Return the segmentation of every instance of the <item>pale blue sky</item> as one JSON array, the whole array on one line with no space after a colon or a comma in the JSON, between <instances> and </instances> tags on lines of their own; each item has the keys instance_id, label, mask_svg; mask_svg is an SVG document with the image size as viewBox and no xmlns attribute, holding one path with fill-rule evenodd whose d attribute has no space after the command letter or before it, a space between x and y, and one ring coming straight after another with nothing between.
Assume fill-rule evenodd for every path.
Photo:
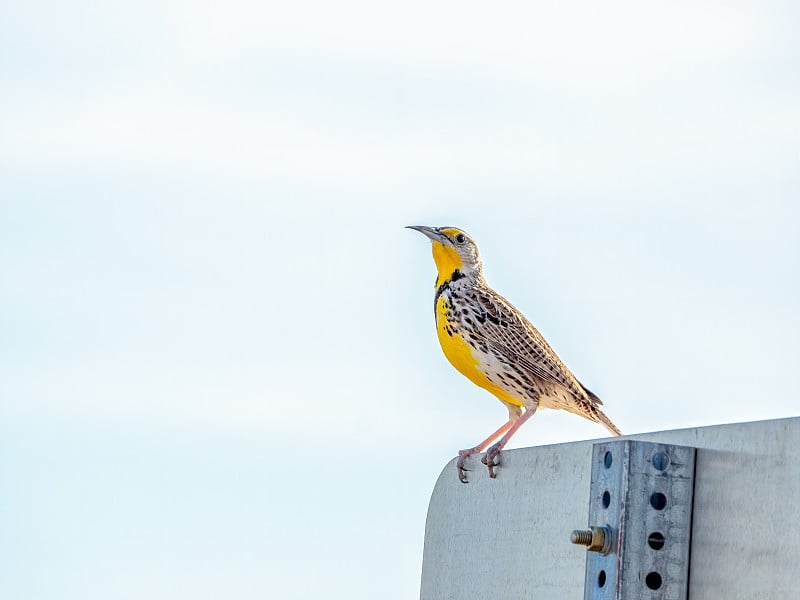
<instances>
[{"instance_id":1,"label":"pale blue sky","mask_svg":"<svg viewBox=\"0 0 800 600\"><path fill-rule=\"evenodd\" d=\"M796 2L609 3L361 2L143 2L26 2L0 9L0 484L0 598L29 600L280 598L402 599L417 596L427 501L438 473L459 448L471 446L503 422L506 409L450 369L436 344L432 310L434 270L427 240L403 225L458 225L479 240L489 281L529 316L582 381L605 400L608 415L627 433L797 415L800 152L800 53ZM569 415L543 412L522 428L511 447L603 437L603 428Z\"/></svg>"}]
</instances>

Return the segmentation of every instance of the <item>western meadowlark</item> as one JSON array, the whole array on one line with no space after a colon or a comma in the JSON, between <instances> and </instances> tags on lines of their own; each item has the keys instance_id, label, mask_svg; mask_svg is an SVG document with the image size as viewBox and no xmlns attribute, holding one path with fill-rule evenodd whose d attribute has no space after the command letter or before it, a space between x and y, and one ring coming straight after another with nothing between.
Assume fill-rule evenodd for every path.
<instances>
[{"instance_id":1,"label":"western meadowlark","mask_svg":"<svg viewBox=\"0 0 800 600\"><path fill-rule=\"evenodd\" d=\"M488 468L490 477L494 478L499 455L512 436L540 407L562 409L603 425L614 435L622 435L620 431L600 409L601 399L580 383L554 352L536 328L509 302L488 286L483 274L483 266L477 245L467 233L455 227L408 226L431 239L433 257L438 271L435 287L434 307L438 339L446 357L456 369L474 383L495 395L508 408L509 420L475 447L459 451L457 466L460 481L467 483L465 463L470 455L487 450L482 461ZM499 437L500 441L489 447Z\"/></svg>"}]
</instances>

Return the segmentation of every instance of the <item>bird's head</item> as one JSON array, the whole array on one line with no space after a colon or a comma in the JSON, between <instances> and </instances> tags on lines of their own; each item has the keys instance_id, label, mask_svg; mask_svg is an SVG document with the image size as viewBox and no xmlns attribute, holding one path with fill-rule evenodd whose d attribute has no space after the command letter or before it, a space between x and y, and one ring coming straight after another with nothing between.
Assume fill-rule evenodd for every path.
<instances>
[{"instance_id":1,"label":"bird's head","mask_svg":"<svg viewBox=\"0 0 800 600\"><path fill-rule=\"evenodd\" d=\"M482 277L482 263L477 245L467 233L457 227L443 227L407 226L425 235L431 240L433 257L438 271L437 286L443 282L452 279L453 272L458 271L464 276L478 278Z\"/></svg>"}]
</instances>

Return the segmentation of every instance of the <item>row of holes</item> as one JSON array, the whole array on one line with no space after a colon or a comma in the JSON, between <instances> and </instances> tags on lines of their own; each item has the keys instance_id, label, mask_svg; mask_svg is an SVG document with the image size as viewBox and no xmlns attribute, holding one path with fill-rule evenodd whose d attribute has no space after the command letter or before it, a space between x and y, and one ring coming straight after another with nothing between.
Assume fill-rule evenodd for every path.
<instances>
[{"instance_id":1,"label":"row of holes","mask_svg":"<svg viewBox=\"0 0 800 600\"><path fill-rule=\"evenodd\" d=\"M647 574L645 578L645 583L650 590L659 590L664 582L659 572L654 571ZM669 465L669 456L663 452L656 452L652 458L652 464L655 469L659 471L664 471ZM660 532L652 532L648 537L648 545L655 550L661 550L665 543L665 536ZM662 492L654 492L650 497L650 504L656 510L663 510L667 504L667 498ZM610 493L607 489L602 495L601 500L603 508L607 509L610 505L611 498ZM611 451L607 451L604 456L603 461L604 466L607 470L612 466L613 458ZM600 570L597 581L600 588L604 587L606 582L606 574L604 570Z\"/></svg>"},{"instance_id":2,"label":"row of holes","mask_svg":"<svg viewBox=\"0 0 800 600\"><path fill-rule=\"evenodd\" d=\"M656 452L652 458L652 464L655 469L659 471L664 471L669 466L670 460L668 455L663 452ZM603 462L606 469L610 468L613 462L613 457L611 452L607 451L604 456Z\"/></svg>"},{"instance_id":3,"label":"row of holes","mask_svg":"<svg viewBox=\"0 0 800 600\"><path fill-rule=\"evenodd\" d=\"M657 572L654 571L647 574L645 578L645 582L648 588L652 590L659 590L663 583L661 575ZM598 586L602 588L606 582L606 574L604 570L601 570L598 575Z\"/></svg>"}]
</instances>

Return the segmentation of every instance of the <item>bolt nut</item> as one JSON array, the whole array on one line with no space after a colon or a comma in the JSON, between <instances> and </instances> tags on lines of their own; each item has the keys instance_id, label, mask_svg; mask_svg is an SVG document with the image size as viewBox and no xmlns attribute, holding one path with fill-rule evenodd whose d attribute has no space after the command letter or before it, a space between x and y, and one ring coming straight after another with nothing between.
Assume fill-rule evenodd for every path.
<instances>
[{"instance_id":1,"label":"bolt nut","mask_svg":"<svg viewBox=\"0 0 800 600\"><path fill-rule=\"evenodd\" d=\"M593 526L589 528L581 530L574 530L571 534L570 539L573 544L587 546L587 551L598 552L605 555L609 553L611 549L612 540L611 529L609 525L602 527Z\"/></svg>"}]
</instances>

